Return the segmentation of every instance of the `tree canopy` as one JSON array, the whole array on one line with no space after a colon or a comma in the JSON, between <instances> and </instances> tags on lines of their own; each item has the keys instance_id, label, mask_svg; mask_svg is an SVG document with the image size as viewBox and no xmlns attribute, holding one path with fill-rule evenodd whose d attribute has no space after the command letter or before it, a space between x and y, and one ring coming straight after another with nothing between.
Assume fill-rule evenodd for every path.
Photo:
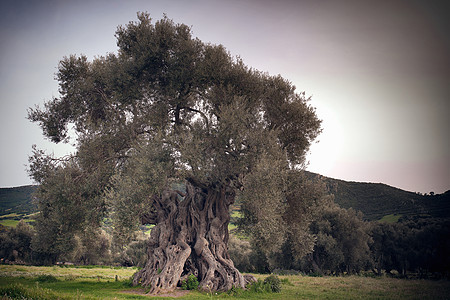
<instances>
[{"instance_id":1,"label":"tree canopy","mask_svg":"<svg viewBox=\"0 0 450 300\"><path fill-rule=\"evenodd\" d=\"M168 214L170 205L192 207L185 203L199 201L194 194L202 192L209 195L214 191L220 194L211 206L218 219L225 219L223 224L228 224L228 220L217 208L224 203L224 209L233 202L235 193L244 189L255 190L252 185L260 186L259 194L247 194L246 202L273 207L274 217L281 214L287 185L288 171L303 166L310 145L320 132L320 122L304 93L298 93L294 85L280 76L272 76L249 67L238 57L233 57L223 46L205 43L192 36L190 27L175 23L166 17L153 23L148 13L138 13L138 21L117 28L116 33L118 52L98 57L90 61L84 55L64 57L59 63L57 75L60 95L46 102L43 108L37 107L29 110L29 119L39 124L45 136L56 143L70 141L70 128L76 131L76 153L66 158L54 158L36 149L30 160L29 174L41 185L38 193L41 215L54 215L68 232L99 225L110 207L116 218L118 235L135 226L139 218L143 223L156 224L161 223L161 210ZM258 214L248 205L249 216L254 224L258 223ZM227 229L221 229L221 239L227 242ZM210 196L204 196L202 201L212 201ZM193 214L185 210L189 222ZM205 218L212 222L213 218L205 213ZM68 212L77 214L67 219ZM266 187L260 185L264 182L271 182ZM215 285L219 289L222 282ZM201 240L198 236L191 239ZM66 201L68 206L61 206Z\"/></svg>"}]
</instances>

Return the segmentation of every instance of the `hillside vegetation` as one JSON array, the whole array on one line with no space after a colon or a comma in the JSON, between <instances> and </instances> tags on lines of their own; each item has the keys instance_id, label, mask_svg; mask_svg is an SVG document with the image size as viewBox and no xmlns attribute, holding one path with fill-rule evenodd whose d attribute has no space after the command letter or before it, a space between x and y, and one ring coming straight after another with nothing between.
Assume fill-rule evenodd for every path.
<instances>
[{"instance_id":1,"label":"hillside vegetation","mask_svg":"<svg viewBox=\"0 0 450 300\"><path fill-rule=\"evenodd\" d=\"M354 182L335 179L309 172L306 172L310 178L318 177L326 183L329 193L334 194L334 201L340 206L347 209L352 208L363 213L365 219L370 221L382 219L384 216L391 215L413 216L424 215L440 218L450 218L450 190L442 194L432 195L424 195L399 189L382 183L370 183Z\"/></svg>"},{"instance_id":2,"label":"hillside vegetation","mask_svg":"<svg viewBox=\"0 0 450 300\"><path fill-rule=\"evenodd\" d=\"M363 213L365 219L370 221L379 220L386 216L392 215L394 220L398 220L402 216L409 216L428 215L432 217L443 218L450 218L450 190L442 194L424 195L407 191L384 184L380 183L372 183L354 182L335 179L309 172L306 172L310 178L319 178L325 182L329 192L334 195L334 201L340 206L347 209L352 208ZM19 220L27 215L37 212L32 200L32 195L37 186L21 186L23 187L5 188L0 188L0 215L5 219L12 219Z\"/></svg>"},{"instance_id":3,"label":"hillside vegetation","mask_svg":"<svg viewBox=\"0 0 450 300\"><path fill-rule=\"evenodd\" d=\"M36 186L29 185L27 186L16 187L10 188L0 188L0 216L14 213L18 215L29 214L36 212L36 208L33 204L32 199L32 193L36 190Z\"/></svg>"}]
</instances>

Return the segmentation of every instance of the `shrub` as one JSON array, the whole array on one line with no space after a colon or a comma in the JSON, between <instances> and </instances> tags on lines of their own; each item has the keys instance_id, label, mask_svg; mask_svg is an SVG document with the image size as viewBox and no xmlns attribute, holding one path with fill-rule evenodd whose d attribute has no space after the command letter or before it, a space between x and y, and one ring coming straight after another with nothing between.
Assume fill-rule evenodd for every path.
<instances>
[{"instance_id":1,"label":"shrub","mask_svg":"<svg viewBox=\"0 0 450 300\"><path fill-rule=\"evenodd\" d=\"M244 289L233 286L227 293L229 296L236 297L241 297L243 295L244 291Z\"/></svg>"},{"instance_id":2,"label":"shrub","mask_svg":"<svg viewBox=\"0 0 450 300\"><path fill-rule=\"evenodd\" d=\"M271 275L267 277L266 277L264 281L264 284L268 286L269 286L271 291L277 293L281 292L281 282L277 275Z\"/></svg>"},{"instance_id":3,"label":"shrub","mask_svg":"<svg viewBox=\"0 0 450 300\"><path fill-rule=\"evenodd\" d=\"M9 228L4 231L0 232L0 257L6 259L10 261L21 262L29 262L31 258L32 254L31 245L31 240L34 234L34 229L22 220L21 220L15 228Z\"/></svg>"},{"instance_id":4,"label":"shrub","mask_svg":"<svg viewBox=\"0 0 450 300\"><path fill-rule=\"evenodd\" d=\"M252 250L250 242L246 240L241 240L231 235L228 244L228 252L235 266L239 271L244 272L255 272L256 270L250 259L252 252Z\"/></svg>"},{"instance_id":5,"label":"shrub","mask_svg":"<svg viewBox=\"0 0 450 300\"><path fill-rule=\"evenodd\" d=\"M263 281L259 279L251 284L249 285L249 289L251 292L258 293L270 293L274 292L278 293L281 292L281 283L280 279L276 276L274 275L270 275Z\"/></svg>"},{"instance_id":6,"label":"shrub","mask_svg":"<svg viewBox=\"0 0 450 300\"><path fill-rule=\"evenodd\" d=\"M194 290L198 288L199 284L198 280L196 276L192 274L190 274L186 280L182 282L182 286L181 286L183 290Z\"/></svg>"},{"instance_id":7,"label":"shrub","mask_svg":"<svg viewBox=\"0 0 450 300\"><path fill-rule=\"evenodd\" d=\"M258 280L254 282L249 285L249 289L251 292L258 293L269 292L268 285L265 285L263 281L259 279Z\"/></svg>"}]
</instances>

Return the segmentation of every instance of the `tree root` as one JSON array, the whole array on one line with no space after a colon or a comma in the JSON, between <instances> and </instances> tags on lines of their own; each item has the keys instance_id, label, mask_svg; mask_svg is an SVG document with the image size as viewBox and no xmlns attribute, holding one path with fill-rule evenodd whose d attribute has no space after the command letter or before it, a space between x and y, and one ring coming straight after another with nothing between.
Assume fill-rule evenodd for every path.
<instances>
[{"instance_id":1,"label":"tree root","mask_svg":"<svg viewBox=\"0 0 450 300\"><path fill-rule=\"evenodd\" d=\"M227 244L228 240L229 207L234 201L234 194L225 187L218 189L197 187L188 182L186 194L175 191L164 193L160 198L154 197L154 212L143 216L141 220L152 222L155 226L152 230L148 243L148 260L144 268L135 274L133 284L149 287L152 294L163 293L172 291L191 274L195 275L200 283L199 288L208 291L225 291L235 287L244 288L251 278L245 278L235 267L228 254ZM184 200L178 197L184 195Z\"/></svg>"}]
</instances>

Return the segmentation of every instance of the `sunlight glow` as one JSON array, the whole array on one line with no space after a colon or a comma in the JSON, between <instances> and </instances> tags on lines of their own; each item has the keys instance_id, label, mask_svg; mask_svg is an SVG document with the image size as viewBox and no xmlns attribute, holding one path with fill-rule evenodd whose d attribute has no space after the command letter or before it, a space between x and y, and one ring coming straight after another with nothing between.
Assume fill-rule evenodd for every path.
<instances>
[{"instance_id":1,"label":"sunlight glow","mask_svg":"<svg viewBox=\"0 0 450 300\"><path fill-rule=\"evenodd\" d=\"M315 104L319 118L323 119L322 124L323 131L319 136L316 142L311 145L309 154L307 156L307 161L308 163L307 170L324 175L331 174L342 153L342 149L344 144L344 135L339 121L335 113L326 107Z\"/></svg>"}]
</instances>

